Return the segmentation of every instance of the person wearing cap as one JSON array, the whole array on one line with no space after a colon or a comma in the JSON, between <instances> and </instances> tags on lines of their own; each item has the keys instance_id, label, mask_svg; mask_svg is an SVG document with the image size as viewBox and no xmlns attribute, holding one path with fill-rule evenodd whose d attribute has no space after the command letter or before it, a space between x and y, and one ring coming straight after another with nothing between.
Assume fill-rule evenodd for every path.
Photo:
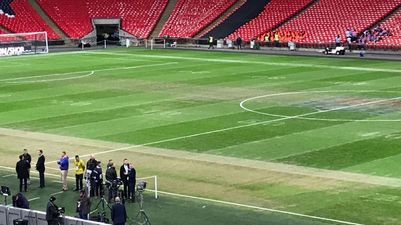
<instances>
[{"instance_id":1,"label":"person wearing cap","mask_svg":"<svg viewBox=\"0 0 401 225\"><path fill-rule=\"evenodd\" d=\"M59 219L60 213L56 204L54 203L56 199L54 196L51 196L47 205L46 212L46 220L48 224L49 225L58 225L58 221Z\"/></svg>"},{"instance_id":2,"label":"person wearing cap","mask_svg":"<svg viewBox=\"0 0 401 225\"><path fill-rule=\"evenodd\" d=\"M76 155L75 158L74 162L75 166L75 173L76 183L76 187L74 190L74 191L78 191L83 190L83 176L85 169L85 164L83 160L81 159L80 159L79 155Z\"/></svg>"},{"instance_id":3,"label":"person wearing cap","mask_svg":"<svg viewBox=\"0 0 401 225\"><path fill-rule=\"evenodd\" d=\"M127 215L125 207L121 202L121 198L117 197L115 199L115 204L112 206L111 211L111 216L112 224L115 225L125 225L127 217Z\"/></svg>"}]
</instances>

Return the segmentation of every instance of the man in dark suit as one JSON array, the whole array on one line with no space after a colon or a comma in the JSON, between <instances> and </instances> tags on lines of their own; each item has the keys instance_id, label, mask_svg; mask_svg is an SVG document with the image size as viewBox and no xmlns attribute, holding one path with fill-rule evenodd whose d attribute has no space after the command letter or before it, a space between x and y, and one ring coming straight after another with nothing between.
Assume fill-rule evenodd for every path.
<instances>
[{"instance_id":1,"label":"man in dark suit","mask_svg":"<svg viewBox=\"0 0 401 225\"><path fill-rule=\"evenodd\" d=\"M115 199L115 203L112 207L111 212L111 216L112 224L115 225L125 225L127 217L127 215L125 207L122 203L121 205L121 201L119 197L116 197Z\"/></svg>"},{"instance_id":2,"label":"man in dark suit","mask_svg":"<svg viewBox=\"0 0 401 225\"><path fill-rule=\"evenodd\" d=\"M20 192L22 192L22 188L24 184L24 190L26 193L27 189L27 180L29 171L28 164L26 160L24 160L23 155L20 155L19 158L20 160L17 162L16 167L16 171L18 178L20 181Z\"/></svg>"},{"instance_id":3,"label":"man in dark suit","mask_svg":"<svg viewBox=\"0 0 401 225\"><path fill-rule=\"evenodd\" d=\"M136 171L132 163L130 163L129 166L128 182L129 184L128 191L128 195L127 199L129 199L135 202L135 194L136 176Z\"/></svg>"},{"instance_id":4,"label":"man in dark suit","mask_svg":"<svg viewBox=\"0 0 401 225\"><path fill-rule=\"evenodd\" d=\"M124 198L127 198L128 196L128 188L129 184L128 180L129 170L129 164L127 159L124 159L123 164L120 168L120 178L123 183L124 187Z\"/></svg>"},{"instance_id":5,"label":"man in dark suit","mask_svg":"<svg viewBox=\"0 0 401 225\"><path fill-rule=\"evenodd\" d=\"M28 153L28 149L24 149L23 152L22 157L23 155L23 159L28 163L28 171L27 184L30 184L30 174L31 164L32 158L30 154Z\"/></svg>"},{"instance_id":6,"label":"man in dark suit","mask_svg":"<svg viewBox=\"0 0 401 225\"><path fill-rule=\"evenodd\" d=\"M37 151L39 156L36 165L36 169L39 173L40 183L40 188L44 188L45 186L44 174L45 170L45 156L43 154L43 150L41 149Z\"/></svg>"}]
</instances>

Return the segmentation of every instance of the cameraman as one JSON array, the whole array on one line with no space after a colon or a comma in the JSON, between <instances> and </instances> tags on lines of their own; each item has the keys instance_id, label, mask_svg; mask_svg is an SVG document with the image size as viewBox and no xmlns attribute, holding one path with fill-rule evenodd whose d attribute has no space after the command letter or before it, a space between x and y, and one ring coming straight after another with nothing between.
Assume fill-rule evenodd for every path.
<instances>
[{"instance_id":1,"label":"cameraman","mask_svg":"<svg viewBox=\"0 0 401 225\"><path fill-rule=\"evenodd\" d=\"M25 196L21 193L19 193L13 196L12 197L13 203L13 207L27 209L29 209L29 203Z\"/></svg>"},{"instance_id":2,"label":"cameraman","mask_svg":"<svg viewBox=\"0 0 401 225\"><path fill-rule=\"evenodd\" d=\"M53 196L51 196L47 205L46 214L46 219L48 223L48 225L58 225L59 221L60 212L57 206L54 202L57 199Z\"/></svg>"}]
</instances>

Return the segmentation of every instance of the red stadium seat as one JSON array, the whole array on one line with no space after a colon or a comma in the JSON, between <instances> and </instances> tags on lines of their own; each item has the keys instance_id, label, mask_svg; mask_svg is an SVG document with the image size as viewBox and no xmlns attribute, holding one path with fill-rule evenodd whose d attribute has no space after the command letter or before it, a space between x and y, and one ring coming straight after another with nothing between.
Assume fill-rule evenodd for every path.
<instances>
[{"instance_id":1,"label":"red stadium seat","mask_svg":"<svg viewBox=\"0 0 401 225\"><path fill-rule=\"evenodd\" d=\"M2 26L14 33L34 32L47 31L49 39L59 39L59 37L46 23L37 13L32 7L27 0L14 0L11 4L16 16L12 18L10 18L4 15L0 15L0 26Z\"/></svg>"},{"instance_id":2,"label":"red stadium seat","mask_svg":"<svg viewBox=\"0 0 401 225\"><path fill-rule=\"evenodd\" d=\"M276 26L284 21L291 16L296 13L313 0L271 0L265 7L263 11L257 17L245 24L239 28L232 34L227 38L234 39L240 36L243 40L248 41L253 38L258 37L263 34L269 31Z\"/></svg>"},{"instance_id":3,"label":"red stadium seat","mask_svg":"<svg viewBox=\"0 0 401 225\"><path fill-rule=\"evenodd\" d=\"M363 31L373 24L379 21L401 3L401 0L355 0L351 1L339 0L320 0L305 12L278 29L280 31L305 31L305 37L300 41L307 43L330 43L334 42L335 36L339 34L343 38L345 38L345 32L347 28L354 28L358 33Z\"/></svg>"},{"instance_id":4,"label":"red stadium seat","mask_svg":"<svg viewBox=\"0 0 401 225\"><path fill-rule=\"evenodd\" d=\"M38 0L38 2L45 11L64 32L71 38L81 38L92 31L93 27L91 21L92 18L121 18L121 25L123 30L139 38L147 38L153 29L167 4L168 0L121 0L117 1L103 0L81 0L77 1L65 0Z\"/></svg>"},{"instance_id":5,"label":"red stadium seat","mask_svg":"<svg viewBox=\"0 0 401 225\"><path fill-rule=\"evenodd\" d=\"M208 0L178 0L174 8L172 13L163 28L159 35L159 37L166 35L173 37L184 37L188 38L192 37L198 33L199 31L203 29L220 15L231 6L235 3L235 0L222 0L218 1Z\"/></svg>"}]
</instances>

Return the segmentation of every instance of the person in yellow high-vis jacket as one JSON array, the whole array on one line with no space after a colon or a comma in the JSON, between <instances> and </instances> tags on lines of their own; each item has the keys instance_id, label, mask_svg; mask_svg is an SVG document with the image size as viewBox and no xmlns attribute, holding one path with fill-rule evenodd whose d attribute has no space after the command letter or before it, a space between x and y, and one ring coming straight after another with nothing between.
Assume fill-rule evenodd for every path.
<instances>
[{"instance_id":1,"label":"person in yellow high-vis jacket","mask_svg":"<svg viewBox=\"0 0 401 225\"><path fill-rule=\"evenodd\" d=\"M73 190L76 191L83 190L83 176L85 169L85 164L83 160L78 157L80 156L76 155L75 158L74 162L75 166L75 170L76 184L76 188Z\"/></svg>"}]
</instances>

